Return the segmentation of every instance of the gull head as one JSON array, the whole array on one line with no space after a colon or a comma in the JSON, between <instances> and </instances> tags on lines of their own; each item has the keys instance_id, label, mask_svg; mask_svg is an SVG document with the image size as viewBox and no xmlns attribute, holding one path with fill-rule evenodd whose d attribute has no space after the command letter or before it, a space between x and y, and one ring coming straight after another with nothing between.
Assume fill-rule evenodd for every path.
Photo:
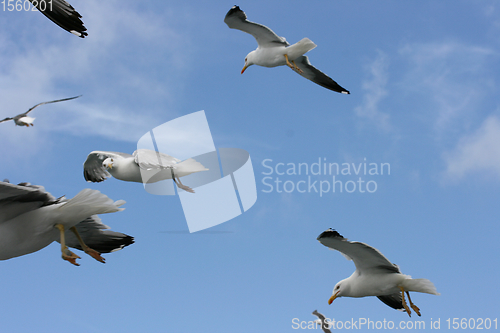
<instances>
[{"instance_id":1,"label":"gull head","mask_svg":"<svg viewBox=\"0 0 500 333\"><path fill-rule=\"evenodd\" d=\"M242 75L248 67L254 64L254 62L253 60L255 56L255 50L254 50L247 55L245 59L245 64L241 72Z\"/></svg>"},{"instance_id":2,"label":"gull head","mask_svg":"<svg viewBox=\"0 0 500 333\"><path fill-rule=\"evenodd\" d=\"M104 165L102 166L108 169L112 169L114 163L114 159L112 158L107 158L103 161L102 165Z\"/></svg>"},{"instance_id":3,"label":"gull head","mask_svg":"<svg viewBox=\"0 0 500 333\"><path fill-rule=\"evenodd\" d=\"M335 286L333 290L332 295L328 301L329 306L336 298L338 298L342 296L342 290L343 292L342 286L342 282L344 281L339 281Z\"/></svg>"}]
</instances>

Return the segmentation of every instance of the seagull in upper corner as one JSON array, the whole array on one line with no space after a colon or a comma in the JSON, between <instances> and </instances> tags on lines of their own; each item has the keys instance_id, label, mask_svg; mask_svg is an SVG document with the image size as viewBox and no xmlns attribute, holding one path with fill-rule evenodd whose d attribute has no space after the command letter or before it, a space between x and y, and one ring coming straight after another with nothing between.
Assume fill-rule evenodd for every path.
<instances>
[{"instance_id":1,"label":"seagull in upper corner","mask_svg":"<svg viewBox=\"0 0 500 333\"><path fill-rule=\"evenodd\" d=\"M52 21L65 30L79 37L83 38L88 35L86 31L86 28L81 20L81 16L69 3L64 0L29 0L39 11Z\"/></svg>"},{"instance_id":2,"label":"seagull in upper corner","mask_svg":"<svg viewBox=\"0 0 500 333\"><path fill-rule=\"evenodd\" d=\"M0 120L0 123L11 120L14 120L15 124L15 125L28 127L33 125L34 118L27 116L29 112L30 112L37 107L46 104L53 103L70 100L75 99L82 96L83 95L81 95L73 97L45 102L40 103L32 107L27 111L16 116L12 117L8 117L2 120Z\"/></svg>"},{"instance_id":3,"label":"seagull in upper corner","mask_svg":"<svg viewBox=\"0 0 500 333\"><path fill-rule=\"evenodd\" d=\"M172 178L178 187L190 193L194 193L193 189L181 183L179 178L194 173L209 170L192 158L187 159L183 161L169 155L151 150L145 149L138 149L131 155L126 153L103 151L94 151L89 154L84 164L84 177L87 182L101 182L111 176L120 180L148 184Z\"/></svg>"},{"instance_id":4,"label":"seagull in upper corner","mask_svg":"<svg viewBox=\"0 0 500 333\"><path fill-rule=\"evenodd\" d=\"M376 249L364 243L349 241L333 229L329 229L319 235L317 239L320 243L331 249L341 252L348 260L352 260L356 267L355 272L349 277L337 283L333 289L333 293L328 302L330 305L336 298L343 297L355 297L376 296L387 305L395 309L407 312L411 318L411 311L406 302L405 297L406 292L410 306L420 317L420 310L411 300L409 291L439 295L433 283L426 279L412 279L410 276L402 274L398 266L392 263L382 254Z\"/></svg>"},{"instance_id":5,"label":"seagull in upper corner","mask_svg":"<svg viewBox=\"0 0 500 333\"><path fill-rule=\"evenodd\" d=\"M250 34L257 40L258 45L257 49L249 53L245 59L245 64L241 72L241 75L251 65L257 65L265 67L273 67L286 65L302 76L325 88L344 94L350 94L350 92L342 87L336 82L328 76L310 64L308 57L303 55L317 46L310 39L305 38L293 45L289 44L284 37L280 37L267 27L247 20L246 14L237 6L233 6L226 15L224 21L230 29L237 29Z\"/></svg>"}]
</instances>

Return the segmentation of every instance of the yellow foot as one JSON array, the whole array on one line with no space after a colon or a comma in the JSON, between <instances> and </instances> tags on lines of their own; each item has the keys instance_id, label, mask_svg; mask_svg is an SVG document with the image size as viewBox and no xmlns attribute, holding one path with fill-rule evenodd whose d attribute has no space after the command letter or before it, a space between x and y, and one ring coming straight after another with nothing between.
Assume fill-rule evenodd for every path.
<instances>
[{"instance_id":1,"label":"yellow foot","mask_svg":"<svg viewBox=\"0 0 500 333\"><path fill-rule=\"evenodd\" d=\"M421 316L420 311L420 310L415 304L411 304L411 308L415 311L418 316Z\"/></svg>"},{"instance_id":2,"label":"yellow foot","mask_svg":"<svg viewBox=\"0 0 500 333\"><path fill-rule=\"evenodd\" d=\"M80 266L77 262L76 264L76 259L81 259L80 257L72 252L66 247L62 252L62 257L63 259L68 261L74 265L79 266Z\"/></svg>"},{"instance_id":3,"label":"yellow foot","mask_svg":"<svg viewBox=\"0 0 500 333\"><path fill-rule=\"evenodd\" d=\"M105 258L102 257L99 252L90 248L88 248L85 250L85 254L86 253L98 261L102 263L105 263Z\"/></svg>"},{"instance_id":4,"label":"yellow foot","mask_svg":"<svg viewBox=\"0 0 500 333\"><path fill-rule=\"evenodd\" d=\"M298 73L303 73L303 71L298 67L297 66L295 62L296 61L292 61L294 68Z\"/></svg>"},{"instance_id":5,"label":"yellow foot","mask_svg":"<svg viewBox=\"0 0 500 333\"><path fill-rule=\"evenodd\" d=\"M411 311L407 305L405 299L405 297L404 292L405 292L403 287L400 287L400 288L402 295L402 304L407 313L408 313L409 317L411 317Z\"/></svg>"}]
</instances>

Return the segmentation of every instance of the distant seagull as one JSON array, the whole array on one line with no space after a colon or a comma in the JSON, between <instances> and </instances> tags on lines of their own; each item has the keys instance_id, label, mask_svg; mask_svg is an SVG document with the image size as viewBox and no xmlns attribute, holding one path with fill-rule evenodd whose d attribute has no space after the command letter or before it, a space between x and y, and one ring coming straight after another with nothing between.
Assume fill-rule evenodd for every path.
<instances>
[{"instance_id":1,"label":"distant seagull","mask_svg":"<svg viewBox=\"0 0 500 333\"><path fill-rule=\"evenodd\" d=\"M81 16L69 3L64 0L29 0L39 11L52 21L65 30L79 37L83 38L88 35L86 31L86 28L81 20Z\"/></svg>"},{"instance_id":2,"label":"distant seagull","mask_svg":"<svg viewBox=\"0 0 500 333\"><path fill-rule=\"evenodd\" d=\"M191 158L182 161L169 155L146 149L138 149L132 155L118 152L96 151L91 152L84 163L84 178L89 182L102 182L111 175L115 178L125 181L145 183L153 183L167 179L173 179L179 188L194 194L194 190L189 187L182 184L179 178L194 173L209 170L200 163Z\"/></svg>"},{"instance_id":3,"label":"distant seagull","mask_svg":"<svg viewBox=\"0 0 500 333\"><path fill-rule=\"evenodd\" d=\"M46 104L53 103L70 100L83 96L81 95L73 97L45 102L40 103L34 106L27 111L11 118L12 117L8 117L2 120L0 120L0 123L11 120L14 120L15 124L16 125L29 127L30 125L33 126L33 122L36 118L29 117L27 116L29 112L30 112L37 107Z\"/></svg>"},{"instance_id":4,"label":"distant seagull","mask_svg":"<svg viewBox=\"0 0 500 333\"><path fill-rule=\"evenodd\" d=\"M31 185L27 182L16 185L5 182L0 182L0 261L28 254L39 250L56 241L61 243L62 258L77 266L76 259L81 258L69 250L68 246L82 250L103 264L106 260L99 254L117 251L134 242L132 237L121 233L105 230L110 228L103 224L97 214L111 213L123 210L120 206L126 202L121 200L115 202L97 190L85 189L81 191L73 198L68 200L63 197L55 198L41 186Z\"/></svg>"},{"instance_id":5,"label":"distant seagull","mask_svg":"<svg viewBox=\"0 0 500 333\"><path fill-rule=\"evenodd\" d=\"M317 46L309 38L305 38L295 44L291 45L282 37L277 36L272 30L265 26L254 22L248 21L245 13L237 6L233 6L226 15L224 21L230 29L237 29L250 34L257 40L258 48L247 55L245 59L245 64L241 72L242 73L250 66L254 64L266 67L273 67L287 65L293 70L302 76L328 89L341 93L346 94L350 93L325 74L311 65L308 59L304 54Z\"/></svg>"},{"instance_id":6,"label":"distant seagull","mask_svg":"<svg viewBox=\"0 0 500 333\"><path fill-rule=\"evenodd\" d=\"M355 272L349 277L337 283L333 289L333 293L328 302L330 305L337 297L355 297L376 296L387 305L398 310L405 310L411 318L411 312L406 303L404 294L406 291L411 308L420 316L420 311L418 307L412 303L409 293L409 291L419 292L439 295L433 283L426 279L413 279L409 276L401 273L398 266L392 263L376 249L366 244L358 242L350 242L333 229L329 229L319 235L318 241L331 249L339 251L347 258L354 261L356 268Z\"/></svg>"},{"instance_id":7,"label":"distant seagull","mask_svg":"<svg viewBox=\"0 0 500 333\"><path fill-rule=\"evenodd\" d=\"M321 327L324 333L332 333L330 329L329 330L330 325L329 321L328 323L325 316L317 311L318 310L316 310L311 313L319 318L317 321L320 325L321 323Z\"/></svg>"}]
</instances>

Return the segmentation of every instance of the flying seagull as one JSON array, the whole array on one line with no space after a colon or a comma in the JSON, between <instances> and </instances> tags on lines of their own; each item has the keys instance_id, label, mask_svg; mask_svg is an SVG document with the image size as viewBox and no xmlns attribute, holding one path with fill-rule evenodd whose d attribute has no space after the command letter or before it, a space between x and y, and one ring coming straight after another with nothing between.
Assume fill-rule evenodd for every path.
<instances>
[{"instance_id":1,"label":"flying seagull","mask_svg":"<svg viewBox=\"0 0 500 333\"><path fill-rule=\"evenodd\" d=\"M167 179L173 179L179 188L191 193L195 191L189 187L182 184L179 178L194 173L208 170L202 164L191 158L183 161L169 155L146 149L138 149L132 155L118 152L98 151L91 152L84 163L84 178L89 182L101 182L112 175L115 178L125 181L145 183L152 183Z\"/></svg>"},{"instance_id":2,"label":"flying seagull","mask_svg":"<svg viewBox=\"0 0 500 333\"><path fill-rule=\"evenodd\" d=\"M321 327L324 333L332 333L330 329L329 330L330 324L327 320L327 319L324 315L320 313L316 310L315 310L311 313L319 318L315 321L321 325Z\"/></svg>"},{"instance_id":3,"label":"flying seagull","mask_svg":"<svg viewBox=\"0 0 500 333\"><path fill-rule=\"evenodd\" d=\"M30 125L33 126L33 121L36 119L31 117L27 116L29 112L30 112L37 107L46 104L53 103L70 100L75 99L82 96L83 95L81 95L73 97L45 102L40 103L32 107L27 111L23 113L17 115L13 117L8 117L2 120L0 120L0 123L11 120L14 120L15 124L16 125L29 127Z\"/></svg>"},{"instance_id":4,"label":"flying seagull","mask_svg":"<svg viewBox=\"0 0 500 333\"><path fill-rule=\"evenodd\" d=\"M0 260L5 260L38 251L55 241L61 243L62 258L77 266L76 259L81 258L69 250L68 246L82 250L103 264L106 260L99 254L117 251L133 243L133 238L125 234L107 230L109 227L103 224L97 214L111 213L125 209L119 207L125 203L122 199L115 202L97 190L85 189L69 200L62 197L56 198L46 191L43 186L32 185L28 183L22 183L15 185L5 181L0 183Z\"/></svg>"},{"instance_id":5,"label":"flying seagull","mask_svg":"<svg viewBox=\"0 0 500 333\"><path fill-rule=\"evenodd\" d=\"M376 249L366 244L358 242L350 242L333 229L329 229L319 235L318 241L331 249L339 251L348 259L354 261L356 268L355 272L349 277L337 283L333 289L333 293L328 302L330 305L337 297L355 297L376 296L387 305L398 310L405 310L411 318L411 312L405 300L404 294L406 291L411 308L420 316L420 309L412 303L410 296L409 291L419 292L439 295L433 283L426 279L412 279L410 276L402 274L398 266L392 263Z\"/></svg>"},{"instance_id":6,"label":"flying seagull","mask_svg":"<svg viewBox=\"0 0 500 333\"><path fill-rule=\"evenodd\" d=\"M328 76L311 65L308 59L304 54L317 46L309 38L305 38L293 45L289 44L284 37L280 37L267 27L247 20L246 14L237 6L233 6L226 15L224 21L230 29L237 29L250 34L257 40L258 45L257 49L249 53L245 59L245 64L241 72L241 75L251 65L257 65L267 67L273 67L287 65L293 70L302 76L316 83L321 86L334 91L345 94L351 94Z\"/></svg>"},{"instance_id":7,"label":"flying seagull","mask_svg":"<svg viewBox=\"0 0 500 333\"><path fill-rule=\"evenodd\" d=\"M39 11L52 21L65 30L79 37L83 38L88 35L86 31L86 28L81 20L81 16L69 3L64 0L29 0Z\"/></svg>"}]
</instances>

